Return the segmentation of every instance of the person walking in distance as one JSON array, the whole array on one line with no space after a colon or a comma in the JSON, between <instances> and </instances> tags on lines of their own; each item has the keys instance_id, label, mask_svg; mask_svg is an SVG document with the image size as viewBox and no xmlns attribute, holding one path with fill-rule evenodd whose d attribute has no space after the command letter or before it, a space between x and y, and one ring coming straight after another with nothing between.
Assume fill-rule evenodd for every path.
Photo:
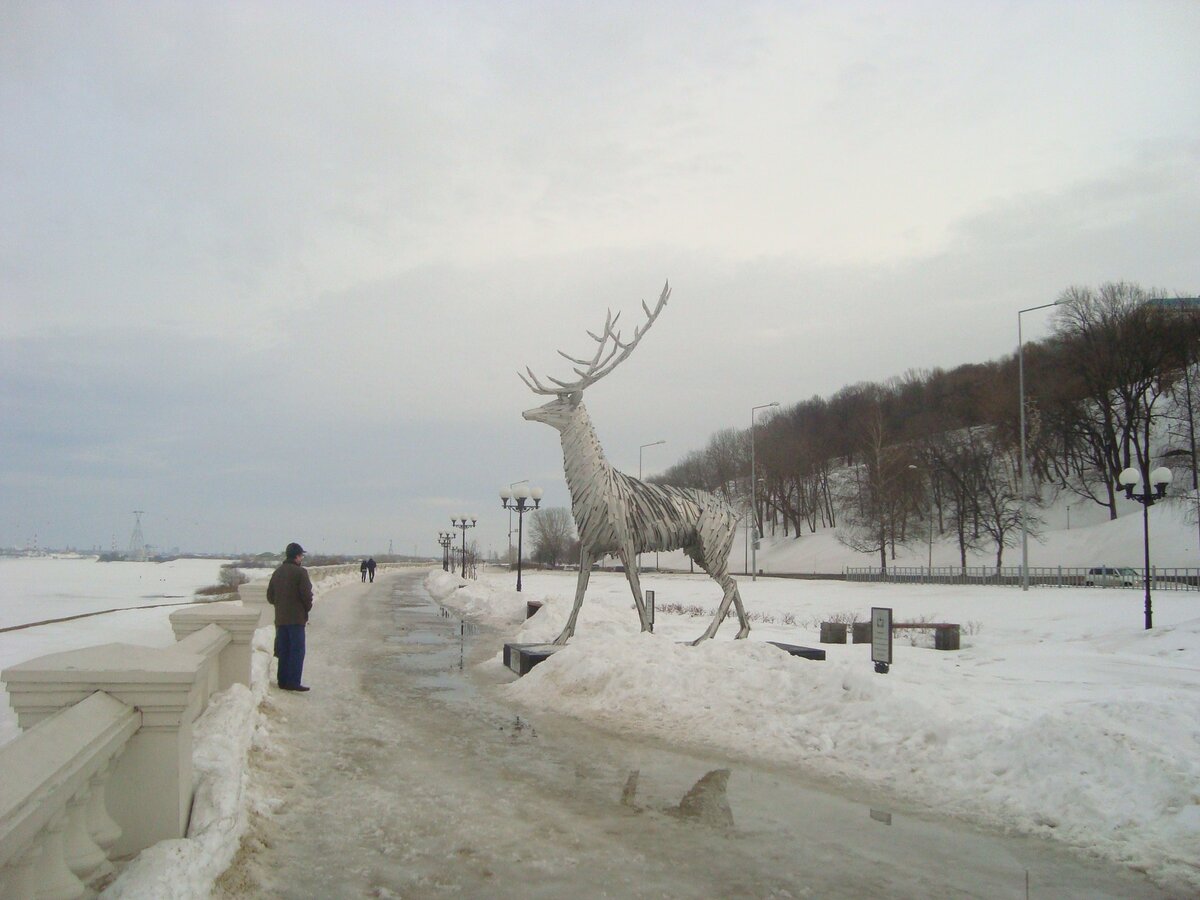
<instances>
[{"instance_id":1,"label":"person walking in distance","mask_svg":"<svg viewBox=\"0 0 1200 900\"><path fill-rule=\"evenodd\" d=\"M301 684L305 649L305 629L313 603L313 590L309 575L302 562L305 551L299 544L294 542L287 545L284 562L272 574L267 589L267 600L273 606L276 629L275 654L278 658L278 686L283 690L303 692L310 688Z\"/></svg>"},{"instance_id":2,"label":"person walking in distance","mask_svg":"<svg viewBox=\"0 0 1200 900\"><path fill-rule=\"evenodd\" d=\"M369 581L373 584L377 563L372 557L366 561L367 571L369 577Z\"/></svg>"},{"instance_id":3,"label":"person walking in distance","mask_svg":"<svg viewBox=\"0 0 1200 900\"><path fill-rule=\"evenodd\" d=\"M368 565L368 561L365 559L361 561L360 566L361 582L366 583L367 579Z\"/></svg>"}]
</instances>

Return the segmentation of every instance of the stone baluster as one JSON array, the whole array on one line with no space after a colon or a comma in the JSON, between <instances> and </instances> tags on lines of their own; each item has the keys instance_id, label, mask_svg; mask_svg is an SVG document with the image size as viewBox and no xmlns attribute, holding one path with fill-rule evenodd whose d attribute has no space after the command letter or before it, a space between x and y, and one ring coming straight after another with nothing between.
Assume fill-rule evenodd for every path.
<instances>
[{"instance_id":1,"label":"stone baluster","mask_svg":"<svg viewBox=\"0 0 1200 900\"><path fill-rule=\"evenodd\" d=\"M64 837L66 815L64 811L55 816L39 837L41 851L34 865L34 896L39 900L76 900L87 893L86 885L70 870L65 858Z\"/></svg>"},{"instance_id":2,"label":"stone baluster","mask_svg":"<svg viewBox=\"0 0 1200 900\"><path fill-rule=\"evenodd\" d=\"M36 877L37 862L42 852L40 844L35 843L16 860L5 867L0 867L0 897L16 900L32 900L36 895L37 886Z\"/></svg>"},{"instance_id":3,"label":"stone baluster","mask_svg":"<svg viewBox=\"0 0 1200 900\"><path fill-rule=\"evenodd\" d=\"M115 759L92 777L89 785L90 791L87 815L89 833L94 841L105 851L110 850L121 835L121 829L108 813L105 797L106 785L115 765Z\"/></svg>"},{"instance_id":4,"label":"stone baluster","mask_svg":"<svg viewBox=\"0 0 1200 900\"><path fill-rule=\"evenodd\" d=\"M98 876L111 873L113 868L104 851L91 836L88 821L88 810L90 798L90 789L86 786L68 802L64 839L64 851L66 863L74 874L82 881L87 882Z\"/></svg>"}]
</instances>

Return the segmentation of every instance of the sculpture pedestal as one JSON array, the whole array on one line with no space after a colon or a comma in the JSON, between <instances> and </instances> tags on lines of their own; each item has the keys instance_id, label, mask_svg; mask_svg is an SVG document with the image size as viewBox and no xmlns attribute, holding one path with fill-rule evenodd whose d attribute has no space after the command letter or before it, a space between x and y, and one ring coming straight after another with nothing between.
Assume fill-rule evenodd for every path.
<instances>
[{"instance_id":1,"label":"sculpture pedestal","mask_svg":"<svg viewBox=\"0 0 1200 900\"><path fill-rule=\"evenodd\" d=\"M511 644L505 643L503 651L503 661L505 666L520 676L527 674L532 668L549 657L564 646L551 643L533 644Z\"/></svg>"},{"instance_id":2,"label":"sculpture pedestal","mask_svg":"<svg viewBox=\"0 0 1200 900\"><path fill-rule=\"evenodd\" d=\"M781 649L789 653L790 655L812 660L822 661L826 660L826 651L822 649L789 644L773 641L768 641L768 643Z\"/></svg>"}]
</instances>

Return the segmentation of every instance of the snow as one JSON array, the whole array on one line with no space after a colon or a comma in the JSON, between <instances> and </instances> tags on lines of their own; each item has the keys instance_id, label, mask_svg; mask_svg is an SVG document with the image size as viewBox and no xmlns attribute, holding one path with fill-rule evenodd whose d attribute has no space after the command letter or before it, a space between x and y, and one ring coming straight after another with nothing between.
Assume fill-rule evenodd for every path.
<instances>
[{"instance_id":1,"label":"snow","mask_svg":"<svg viewBox=\"0 0 1200 900\"><path fill-rule=\"evenodd\" d=\"M645 574L642 585L657 592L657 633L641 635L623 575L594 572L574 640L524 678L514 681L496 657L481 668L519 708L569 714L611 731L798 769L847 789L868 788L981 825L1045 836L1145 872L1174 893L1191 896L1200 886L1200 594L1155 592L1155 629L1143 631L1141 590L887 585L739 577L738 582L754 627L749 641L734 641L735 623L726 622L716 640L692 648L677 642L697 638L710 618L663 611L694 606L713 611L720 596L705 576ZM260 712L270 650L270 628L257 634L253 685L215 695L196 726L196 798L191 835L144 852L105 893L114 897L203 897L236 852L247 819L246 759L252 748L268 750ZM215 582L219 565L107 564L72 560L0 561L0 622L14 623L91 609L145 604ZM576 573L527 571L522 594L513 591L513 573L489 571L470 583L436 569L426 581L431 594L473 621L490 624L513 642L546 642L558 633L573 601ZM166 608L116 613L0 634L0 665L60 650L117 640L165 647L173 641ZM958 621L964 628L961 652L935 652L926 638L897 638L891 674L874 674L867 645L818 645L819 623L835 617L866 619L871 606L891 606L897 620ZM1132 534L1140 538L1140 515L1069 532L1091 533L1068 564L1138 564L1109 554ZM825 663L793 658L765 643L768 639L825 648ZM1156 548L1195 541L1195 527L1179 519L1176 536L1157 518ZM16 735L15 721L5 703L0 743ZM526 622L525 603L536 598L545 606ZM317 583L319 597L346 578ZM846 549L826 546L830 561Z\"/></svg>"},{"instance_id":2,"label":"snow","mask_svg":"<svg viewBox=\"0 0 1200 900\"><path fill-rule=\"evenodd\" d=\"M721 595L703 575L643 575L642 586L656 590L656 633L640 634L627 583L620 573L593 573L574 639L506 690L509 699L525 708L577 716L599 727L772 764L791 766L840 784L888 791L905 801L987 826L1045 836L1148 873L1174 890L1200 891L1200 594L1159 592L1155 596L1155 629L1144 631L1140 590L925 586L739 578L739 585L754 627L749 641L735 641L736 620L727 621L715 641L688 646L706 627ZM574 598L575 572L526 572L523 593L514 592L512 573L489 573L472 585L438 570L426 582L431 594L468 617L504 628L518 644L551 641L564 624ZM964 629L962 651L935 651L926 635L909 641L897 634L893 667L887 676L874 673L868 645L819 645L819 623L837 617L867 620L871 606L892 607L896 621L957 621ZM766 640L825 648L829 658L821 663L789 656ZM664 604L705 607L704 617L664 613ZM545 604L532 619L523 619L529 599Z\"/></svg>"}]
</instances>

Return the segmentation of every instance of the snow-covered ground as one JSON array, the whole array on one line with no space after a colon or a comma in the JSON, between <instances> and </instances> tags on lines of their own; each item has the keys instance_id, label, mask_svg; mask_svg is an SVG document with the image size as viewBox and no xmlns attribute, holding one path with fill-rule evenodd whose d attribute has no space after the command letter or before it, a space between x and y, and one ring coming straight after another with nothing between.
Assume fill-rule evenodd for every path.
<instances>
[{"instance_id":1,"label":"snow-covered ground","mask_svg":"<svg viewBox=\"0 0 1200 900\"><path fill-rule=\"evenodd\" d=\"M740 589L754 624L750 641L735 641L736 621L726 621L717 639L692 648L679 642L699 636L709 618L664 612L675 605L715 610L720 592L705 575L645 575L642 586L657 590L656 633L640 634L626 581L621 574L594 572L575 636L568 646L505 689L510 700L526 707L578 716L604 728L797 768L833 782L891 792L905 801L986 825L1049 837L1147 873L1181 896L1200 891L1200 593L1156 593L1154 630L1144 631L1140 590L921 586L739 578ZM437 570L426 584L441 602L506 631L515 643L551 641L564 623L574 597L574 573L527 572L519 595L510 572L487 573L471 584ZM836 618L867 619L872 606L892 607L896 621L951 621L964 626L962 650L939 652L897 637L891 673L875 674L868 645L818 645L819 622ZM795 658L765 643L769 640L826 648L824 663ZM526 622L525 603L536 598L546 605ZM500 659L486 663L500 676Z\"/></svg>"},{"instance_id":2,"label":"snow-covered ground","mask_svg":"<svg viewBox=\"0 0 1200 900\"><path fill-rule=\"evenodd\" d=\"M795 767L842 785L890 791L907 802L999 827L1041 834L1142 870L1182 897L1200 892L1200 594L1157 592L1154 630L1142 630L1142 593L1136 589L966 588L738 578L754 628L748 642L734 642L735 624L727 621L717 640L693 649L675 642L699 636L708 619L664 612L673 605L716 608L717 588L703 575L646 575L659 605L656 635L640 635L625 580L618 574L595 573L572 645L503 690L515 704L578 716L608 729ZM197 726L195 834L187 841L164 844L129 868L108 895L128 897L202 897L236 849L245 817L242 764L252 739L269 656L269 628L257 640L255 687L218 696ZM96 609L177 602L218 579L219 563L141 564L37 559L0 561L0 627ZM526 572L524 594L514 592L511 572L488 572L468 586L436 570L428 585L445 603L497 627L517 641L544 641L557 634L574 594L574 574ZM836 616L866 618L871 606L892 606L897 619L957 621L964 626L962 651L942 652L897 641L891 674L876 675L866 645L826 645L827 662L797 660L764 643L769 639L816 646L820 621ZM164 647L173 641L166 607L112 614L0 634L0 667L59 650L116 640ZM1131 539L1140 547L1140 515L1051 535L1044 548L1079 546L1063 565L1139 564L1112 554ZM1152 523L1156 563L1194 565L1195 527L1157 506ZM849 551L821 535L784 544L784 551L825 542L827 555L815 568L840 570ZM6 702L0 716L0 744L16 735L15 720ZM526 623L525 602L544 599L543 611ZM497 657L482 674L508 682ZM319 594L342 582L319 582ZM921 565L919 546L910 564Z\"/></svg>"}]
</instances>

